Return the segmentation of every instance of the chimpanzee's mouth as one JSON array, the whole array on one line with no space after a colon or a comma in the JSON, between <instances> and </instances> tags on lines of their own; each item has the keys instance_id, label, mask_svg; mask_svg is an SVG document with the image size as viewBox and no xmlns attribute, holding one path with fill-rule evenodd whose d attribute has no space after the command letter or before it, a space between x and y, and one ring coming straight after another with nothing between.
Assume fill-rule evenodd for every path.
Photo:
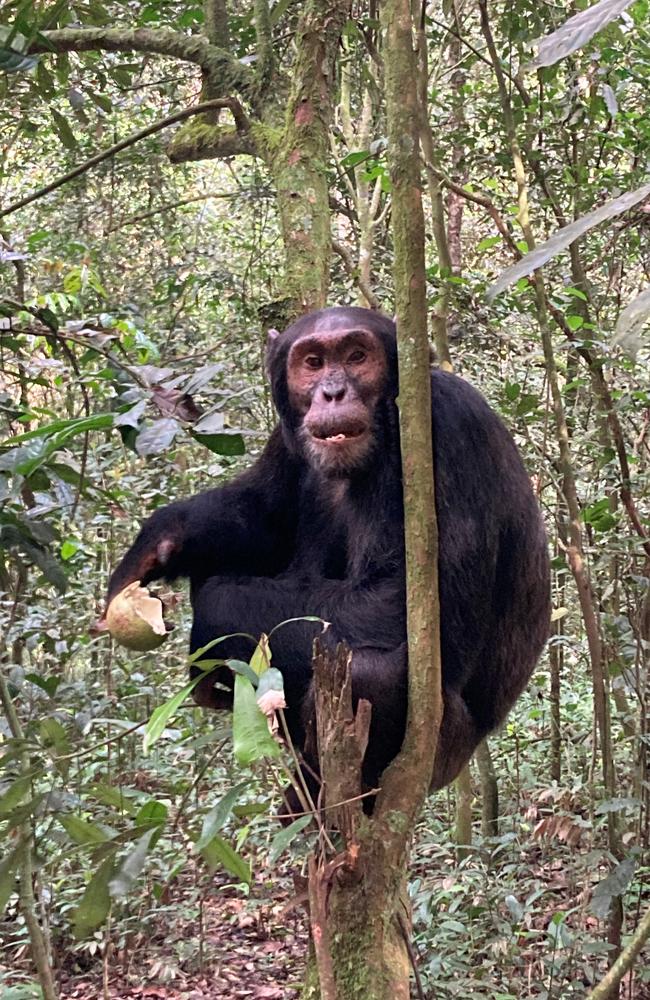
<instances>
[{"instance_id":1,"label":"chimpanzee's mouth","mask_svg":"<svg viewBox=\"0 0 650 1000\"><path fill-rule=\"evenodd\" d=\"M367 426L358 424L360 425L352 425L343 429L326 428L312 429L311 434L313 439L320 444L329 445L341 445L360 438L364 436L367 430Z\"/></svg>"}]
</instances>

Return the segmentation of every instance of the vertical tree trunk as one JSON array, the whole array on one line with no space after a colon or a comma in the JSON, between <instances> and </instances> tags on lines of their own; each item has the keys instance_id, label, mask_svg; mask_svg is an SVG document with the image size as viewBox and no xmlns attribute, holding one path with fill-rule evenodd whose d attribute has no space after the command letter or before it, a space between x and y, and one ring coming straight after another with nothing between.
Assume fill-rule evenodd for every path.
<instances>
[{"instance_id":1,"label":"vertical tree trunk","mask_svg":"<svg viewBox=\"0 0 650 1000\"><path fill-rule=\"evenodd\" d=\"M333 811L346 848L330 861L321 855L311 871L312 922L318 947L319 988L310 974L305 996L332 1000L409 1000L408 917L404 888L413 828L430 785L442 711L437 550L438 543L432 461L430 384L424 265L424 229L419 172L419 145L420 115L412 25L408 0L386 0L382 8L385 48L389 158L393 191L393 228L400 379L400 426L404 488L407 583L407 625L409 640L409 692L407 728L402 751L383 774L373 816L364 816L358 802ZM321 767L343 795L341 770L349 765L358 770L354 740L363 729L345 708L346 681L329 715L337 717L339 737L330 742L332 755L346 740L350 750L336 768L331 768L326 749L321 754ZM315 688L332 683L332 669L321 671L315 666ZM324 722L318 719L319 736Z\"/></svg>"},{"instance_id":2,"label":"vertical tree trunk","mask_svg":"<svg viewBox=\"0 0 650 1000\"><path fill-rule=\"evenodd\" d=\"M456 856L459 861L471 852L472 836L472 800L473 796L470 766L468 762L461 770L454 783L456 799L455 818L455 831Z\"/></svg>"},{"instance_id":3,"label":"vertical tree trunk","mask_svg":"<svg viewBox=\"0 0 650 1000\"><path fill-rule=\"evenodd\" d=\"M335 60L341 33L349 13L348 0L313 0L305 6L296 35L297 55L284 129L279 136L271 129L258 131L263 155L276 187L281 228L286 256L285 291L287 302L285 319L323 307L326 303L330 272L331 238L327 168L329 157L329 130L332 113L332 96L335 91Z\"/></svg>"},{"instance_id":4,"label":"vertical tree trunk","mask_svg":"<svg viewBox=\"0 0 650 1000\"><path fill-rule=\"evenodd\" d=\"M497 780L488 740L486 738L478 747L475 755L481 779L481 830L483 837L498 836L499 828L499 793Z\"/></svg>"}]
</instances>

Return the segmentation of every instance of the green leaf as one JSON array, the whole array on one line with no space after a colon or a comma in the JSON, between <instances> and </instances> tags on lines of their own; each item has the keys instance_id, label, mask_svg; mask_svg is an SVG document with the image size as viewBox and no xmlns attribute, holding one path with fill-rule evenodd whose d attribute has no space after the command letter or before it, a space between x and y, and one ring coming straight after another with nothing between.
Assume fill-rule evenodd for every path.
<instances>
[{"instance_id":1,"label":"green leaf","mask_svg":"<svg viewBox=\"0 0 650 1000\"><path fill-rule=\"evenodd\" d=\"M221 865L242 883L249 884L251 879L250 864L246 861L224 840L216 834L211 841L200 850L201 855L212 870Z\"/></svg>"},{"instance_id":2,"label":"green leaf","mask_svg":"<svg viewBox=\"0 0 650 1000\"><path fill-rule=\"evenodd\" d=\"M74 814L60 815L57 817L59 821L72 841L77 844L83 846L90 844L104 843L109 839L108 835L97 825L87 821Z\"/></svg>"},{"instance_id":3,"label":"green leaf","mask_svg":"<svg viewBox=\"0 0 650 1000\"><path fill-rule=\"evenodd\" d=\"M111 897L117 899L124 898L133 888L143 869L155 829L149 829L137 841L134 848L128 853L122 862L119 869L109 881L109 889Z\"/></svg>"},{"instance_id":4,"label":"green leaf","mask_svg":"<svg viewBox=\"0 0 650 1000\"><path fill-rule=\"evenodd\" d=\"M340 160L340 166L345 169L354 167L370 158L370 154L369 151L358 151L356 152L352 152L348 154Z\"/></svg>"},{"instance_id":5,"label":"green leaf","mask_svg":"<svg viewBox=\"0 0 650 1000\"><path fill-rule=\"evenodd\" d=\"M53 749L59 755L68 754L71 748L69 740L65 729L58 720L50 717L42 720L39 725L41 740L45 749Z\"/></svg>"},{"instance_id":6,"label":"green leaf","mask_svg":"<svg viewBox=\"0 0 650 1000\"><path fill-rule=\"evenodd\" d=\"M144 803L135 816L134 821L136 826L160 826L165 823L168 815L168 807L163 803L153 799Z\"/></svg>"},{"instance_id":7,"label":"green leaf","mask_svg":"<svg viewBox=\"0 0 650 1000\"><path fill-rule=\"evenodd\" d=\"M250 666L258 678L269 668L272 656L267 635L263 633L262 634L250 661Z\"/></svg>"},{"instance_id":8,"label":"green leaf","mask_svg":"<svg viewBox=\"0 0 650 1000\"><path fill-rule=\"evenodd\" d=\"M201 667L201 660L205 653L226 640L232 638L245 638L250 639L254 647L257 641L251 634L242 632L237 632L228 635L220 636L212 640L200 648L194 651L188 658L188 663Z\"/></svg>"},{"instance_id":9,"label":"green leaf","mask_svg":"<svg viewBox=\"0 0 650 1000\"><path fill-rule=\"evenodd\" d=\"M15 887L16 881L16 870L18 866L20 857L20 844L4 858L0 863L0 916L1 916Z\"/></svg>"},{"instance_id":10,"label":"green leaf","mask_svg":"<svg viewBox=\"0 0 650 1000\"><path fill-rule=\"evenodd\" d=\"M232 670L232 672L248 678L248 679L256 689L259 680L258 676L249 664L244 661L233 659L229 659L225 661L228 668Z\"/></svg>"},{"instance_id":11,"label":"green leaf","mask_svg":"<svg viewBox=\"0 0 650 1000\"><path fill-rule=\"evenodd\" d=\"M31 791L32 778L29 775L17 778L4 793L0 797L0 819L10 815L14 808L21 804Z\"/></svg>"},{"instance_id":12,"label":"green leaf","mask_svg":"<svg viewBox=\"0 0 650 1000\"><path fill-rule=\"evenodd\" d=\"M501 242L501 236L493 236L485 238L478 243L476 250L481 251L493 247Z\"/></svg>"},{"instance_id":13,"label":"green leaf","mask_svg":"<svg viewBox=\"0 0 650 1000\"><path fill-rule=\"evenodd\" d=\"M235 675L233 715L233 743L235 758L241 764L246 765L263 758L280 756L280 748L270 734L266 718L257 705L255 689L248 679L240 675Z\"/></svg>"},{"instance_id":14,"label":"green leaf","mask_svg":"<svg viewBox=\"0 0 650 1000\"><path fill-rule=\"evenodd\" d=\"M213 453L226 456L237 456L245 454L246 449L243 437L240 432L232 431L225 431L221 433L203 435L191 430L191 436Z\"/></svg>"},{"instance_id":15,"label":"green leaf","mask_svg":"<svg viewBox=\"0 0 650 1000\"><path fill-rule=\"evenodd\" d=\"M566 316L567 324L572 331L575 331L581 328L584 324L584 317L574 314Z\"/></svg>"},{"instance_id":16,"label":"green leaf","mask_svg":"<svg viewBox=\"0 0 650 1000\"><path fill-rule=\"evenodd\" d=\"M175 714L201 678L197 677L185 686L166 702L154 710L146 726L143 743L143 749L146 754L161 736L171 717Z\"/></svg>"},{"instance_id":17,"label":"green leaf","mask_svg":"<svg viewBox=\"0 0 650 1000\"><path fill-rule=\"evenodd\" d=\"M62 544L60 548L60 556L64 562L72 558L80 548L80 544L79 540L67 538Z\"/></svg>"},{"instance_id":18,"label":"green leaf","mask_svg":"<svg viewBox=\"0 0 650 1000\"><path fill-rule=\"evenodd\" d=\"M93 875L75 912L74 921L74 934L76 938L83 938L100 926L106 919L110 910L111 902L109 890L109 884L115 867L115 859L112 854L101 865L97 872Z\"/></svg>"},{"instance_id":19,"label":"green leaf","mask_svg":"<svg viewBox=\"0 0 650 1000\"><path fill-rule=\"evenodd\" d=\"M68 149L76 149L77 144L77 140L67 120L62 114L52 107L50 107L50 111L54 120L55 129L63 145Z\"/></svg>"},{"instance_id":20,"label":"green leaf","mask_svg":"<svg viewBox=\"0 0 650 1000\"><path fill-rule=\"evenodd\" d=\"M275 836L271 842L268 859L270 864L273 865L299 833L307 827L313 820L313 816L310 813L295 820L288 826L280 830Z\"/></svg>"},{"instance_id":21,"label":"green leaf","mask_svg":"<svg viewBox=\"0 0 650 1000\"><path fill-rule=\"evenodd\" d=\"M207 814L204 818L200 837L195 846L195 851L200 852L221 829L230 814L237 799L240 795L250 784L247 780L236 785L225 794Z\"/></svg>"},{"instance_id":22,"label":"green leaf","mask_svg":"<svg viewBox=\"0 0 650 1000\"><path fill-rule=\"evenodd\" d=\"M256 696L258 701L265 694L269 691L272 691L284 693L283 674L276 668L269 668L260 677Z\"/></svg>"}]
</instances>

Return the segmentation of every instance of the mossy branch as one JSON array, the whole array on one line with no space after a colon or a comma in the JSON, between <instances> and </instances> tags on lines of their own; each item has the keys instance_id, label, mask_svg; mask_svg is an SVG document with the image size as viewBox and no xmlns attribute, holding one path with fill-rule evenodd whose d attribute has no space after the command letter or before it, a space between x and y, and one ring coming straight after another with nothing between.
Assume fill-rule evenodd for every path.
<instances>
[{"instance_id":1,"label":"mossy branch","mask_svg":"<svg viewBox=\"0 0 650 1000\"><path fill-rule=\"evenodd\" d=\"M151 53L178 59L199 66L207 77L224 93L235 92L248 99L255 101L258 93L258 83L257 76L228 52L213 45L202 35L190 35L159 28L152 29L144 28L67 28L48 31L41 36L44 40L35 41L29 48L30 54L96 51Z\"/></svg>"}]
</instances>

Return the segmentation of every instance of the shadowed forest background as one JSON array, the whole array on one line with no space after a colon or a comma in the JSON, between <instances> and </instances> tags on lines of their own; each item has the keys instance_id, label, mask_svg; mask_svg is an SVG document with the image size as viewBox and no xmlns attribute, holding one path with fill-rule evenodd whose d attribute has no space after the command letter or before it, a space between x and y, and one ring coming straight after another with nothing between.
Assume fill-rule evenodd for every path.
<instances>
[{"instance_id":1,"label":"shadowed forest background","mask_svg":"<svg viewBox=\"0 0 650 1000\"><path fill-rule=\"evenodd\" d=\"M156 653L135 654L88 633L102 606L108 575L144 517L169 501L227 481L257 457L275 423L263 362L266 331L324 304L358 304L393 314L392 184L388 161L382 11L375 3L192 2L10 2L0 13L0 614L3 719L0 728L0 998L55 997L39 986L32 958L40 946L61 997L298 997L308 944L300 880L316 836L306 827L282 830L274 817L284 776L277 761L242 767L232 759L231 717L169 700L186 685L189 597L173 611L177 630ZM650 344L649 5L606 0L576 34L555 36L533 49L585 4L443 0L413 10L418 57L429 330L437 361L478 387L514 434L542 506L552 550L552 635L534 678L501 731L489 739L452 787L431 797L418 825L410 871L416 996L493 1000L586 998L647 915L650 832ZM617 987L600 997L650 998L648 946ZM144 723L164 708L143 746ZM506 272L530 252L535 262ZM203 114L178 114L203 102Z\"/></svg>"}]
</instances>

